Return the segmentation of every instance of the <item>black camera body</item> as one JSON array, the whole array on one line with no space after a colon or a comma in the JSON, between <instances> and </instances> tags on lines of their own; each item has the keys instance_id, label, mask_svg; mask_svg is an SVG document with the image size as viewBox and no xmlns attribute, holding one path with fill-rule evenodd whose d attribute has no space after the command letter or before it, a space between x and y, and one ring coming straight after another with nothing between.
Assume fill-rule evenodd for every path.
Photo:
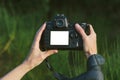
<instances>
[{"instance_id":1,"label":"black camera body","mask_svg":"<svg viewBox=\"0 0 120 80\"><path fill-rule=\"evenodd\" d=\"M75 23L68 23L67 18L62 14L57 14L54 19L55 20L49 21L46 23L46 28L43 33L42 36L40 43L40 49L43 50L55 49L66 50L82 50L83 48L83 42L82 38L78 32L76 31L75 27ZM80 23L80 26L84 29L85 33L88 29L88 24L86 23Z\"/></svg>"}]
</instances>

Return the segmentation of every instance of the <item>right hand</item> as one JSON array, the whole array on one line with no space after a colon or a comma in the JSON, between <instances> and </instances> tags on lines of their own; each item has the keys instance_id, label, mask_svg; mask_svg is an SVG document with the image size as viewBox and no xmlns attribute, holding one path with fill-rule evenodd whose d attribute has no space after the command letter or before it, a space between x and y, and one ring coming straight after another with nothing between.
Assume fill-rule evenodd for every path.
<instances>
[{"instance_id":1,"label":"right hand","mask_svg":"<svg viewBox=\"0 0 120 80\"><path fill-rule=\"evenodd\" d=\"M97 47L96 38L96 34L92 26L93 25L89 25L90 29L90 33L88 36L79 24L75 24L75 27L78 32L82 37L83 41L83 46L85 53L88 59L91 55L97 54Z\"/></svg>"}]
</instances>

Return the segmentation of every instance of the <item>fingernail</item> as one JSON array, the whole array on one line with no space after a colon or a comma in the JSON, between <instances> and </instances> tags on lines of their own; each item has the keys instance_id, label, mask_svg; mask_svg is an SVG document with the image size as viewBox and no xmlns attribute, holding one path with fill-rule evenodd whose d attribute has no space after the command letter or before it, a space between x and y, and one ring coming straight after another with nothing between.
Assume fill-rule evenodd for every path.
<instances>
[{"instance_id":1,"label":"fingernail","mask_svg":"<svg viewBox=\"0 0 120 80\"><path fill-rule=\"evenodd\" d=\"M75 25L76 28L79 28L80 26L77 22Z\"/></svg>"},{"instance_id":2,"label":"fingernail","mask_svg":"<svg viewBox=\"0 0 120 80\"><path fill-rule=\"evenodd\" d=\"M55 53L58 53L58 50L55 50Z\"/></svg>"},{"instance_id":3,"label":"fingernail","mask_svg":"<svg viewBox=\"0 0 120 80\"><path fill-rule=\"evenodd\" d=\"M75 26L79 26L78 22L77 24L76 22Z\"/></svg>"}]
</instances>

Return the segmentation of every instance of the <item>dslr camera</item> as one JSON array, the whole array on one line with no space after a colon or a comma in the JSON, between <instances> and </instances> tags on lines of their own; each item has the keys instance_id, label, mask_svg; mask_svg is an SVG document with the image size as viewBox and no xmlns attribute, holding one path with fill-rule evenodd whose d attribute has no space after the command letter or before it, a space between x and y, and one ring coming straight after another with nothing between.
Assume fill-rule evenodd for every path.
<instances>
[{"instance_id":1,"label":"dslr camera","mask_svg":"<svg viewBox=\"0 0 120 80\"><path fill-rule=\"evenodd\" d=\"M78 50L82 50L83 48L83 42L82 38L78 32L76 31L75 27L75 23L69 23L65 15L64 17L64 14L57 14L53 20L47 22L46 24L46 28L43 33L42 36L40 43L40 49L43 50L55 49L66 50L72 50L70 49L74 50L76 49ZM85 33L88 29L88 24L86 23L80 23L80 26L84 29Z\"/></svg>"}]
</instances>

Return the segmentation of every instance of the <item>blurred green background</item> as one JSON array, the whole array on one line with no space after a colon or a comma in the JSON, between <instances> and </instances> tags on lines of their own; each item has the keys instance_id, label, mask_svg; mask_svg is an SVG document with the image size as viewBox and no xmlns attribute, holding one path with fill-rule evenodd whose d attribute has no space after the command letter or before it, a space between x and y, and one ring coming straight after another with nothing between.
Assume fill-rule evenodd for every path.
<instances>
[{"instance_id":1,"label":"blurred green background","mask_svg":"<svg viewBox=\"0 0 120 80\"><path fill-rule=\"evenodd\" d=\"M105 80L120 80L119 78L120 70L120 61L119 63L120 55L120 25L120 9L119 11L120 5L120 0L0 0L0 77L1 77L18 65L24 60L29 52L30 47L32 43L35 33L44 22L52 19L56 14L60 13L65 14L70 22L86 22L92 24L97 34L98 48L98 52L105 57L106 61L106 62L102 67L103 72L105 77ZM50 57L50 61L53 66L54 66L55 70L65 74L66 76L71 77L76 76L86 71L86 59L82 51L59 51L59 54L54 55ZM51 73L47 68L45 63L43 62L42 64L31 71L24 76L22 80L55 80Z\"/></svg>"}]
</instances>

